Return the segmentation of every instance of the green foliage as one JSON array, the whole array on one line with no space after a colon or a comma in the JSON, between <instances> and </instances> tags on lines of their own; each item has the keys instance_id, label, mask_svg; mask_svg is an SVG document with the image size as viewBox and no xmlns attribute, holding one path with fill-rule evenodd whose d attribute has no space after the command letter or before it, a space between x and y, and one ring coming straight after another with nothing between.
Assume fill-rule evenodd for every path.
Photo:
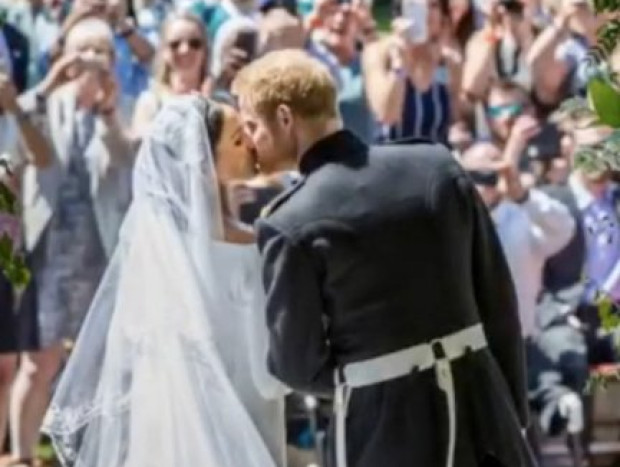
<instances>
[{"instance_id":1,"label":"green foliage","mask_svg":"<svg viewBox=\"0 0 620 467\"><path fill-rule=\"evenodd\" d=\"M597 301L599 317L601 321L601 326L604 331L608 332L612 332L620 326L620 314L617 306L609 296L605 294L600 294Z\"/></svg>"},{"instance_id":2,"label":"green foliage","mask_svg":"<svg viewBox=\"0 0 620 467\"><path fill-rule=\"evenodd\" d=\"M14 252L14 247L13 240L5 232L0 238L0 267L7 278L15 287L22 288L26 286L30 279L30 273L24 262L23 258Z\"/></svg>"},{"instance_id":3,"label":"green foliage","mask_svg":"<svg viewBox=\"0 0 620 467\"><path fill-rule=\"evenodd\" d=\"M16 253L13 239L5 232L0 237L0 268L8 280L12 283L14 287L21 288L25 287L28 283L30 279L30 274L22 256ZM19 216L19 204L17 198L13 193L4 183L0 182L0 212L13 216ZM10 169L5 161L0 160L0 166L3 166L6 172L11 174Z\"/></svg>"},{"instance_id":4,"label":"green foliage","mask_svg":"<svg viewBox=\"0 0 620 467\"><path fill-rule=\"evenodd\" d=\"M602 330L610 334L614 337L614 342L617 348L620 343L618 342L620 327L620 307L612 299L609 295L600 292L597 294L596 301ZM586 388L586 393L591 393L593 389L605 389L609 383L620 381L620 372L614 364L607 367L602 367L592 372L588 381Z\"/></svg>"},{"instance_id":5,"label":"green foliage","mask_svg":"<svg viewBox=\"0 0 620 467\"><path fill-rule=\"evenodd\" d=\"M586 385L585 392L587 394L592 394L594 389L606 389L610 383L620 381L620 373L615 368L610 371L596 371L591 374L589 379Z\"/></svg>"}]
</instances>

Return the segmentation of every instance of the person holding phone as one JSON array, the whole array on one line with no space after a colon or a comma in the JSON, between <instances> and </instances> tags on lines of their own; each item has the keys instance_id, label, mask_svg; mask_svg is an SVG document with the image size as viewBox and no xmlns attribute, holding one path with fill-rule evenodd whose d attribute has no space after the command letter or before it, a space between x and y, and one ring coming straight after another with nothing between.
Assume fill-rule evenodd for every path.
<instances>
[{"instance_id":1,"label":"person holding phone","mask_svg":"<svg viewBox=\"0 0 620 467\"><path fill-rule=\"evenodd\" d=\"M363 24L353 5L349 3L341 3L330 17L326 19L323 34L316 34L311 37L308 47L311 53L328 66L337 84L339 93L339 109L343 118L346 128L352 131L366 142L370 143L373 139L373 119L367 102L365 82L362 66L362 52L359 47L360 39L363 35Z\"/></svg>"},{"instance_id":2,"label":"person holding phone","mask_svg":"<svg viewBox=\"0 0 620 467\"><path fill-rule=\"evenodd\" d=\"M446 40L445 31L449 11L447 2L439 0L402 0L395 5L396 17L392 25L392 34L384 39L368 45L364 51L363 62L367 98L380 130L376 140L383 143L418 138L425 138L447 144L450 125L456 118L456 100L460 84L460 66L458 54L450 53L452 49Z\"/></svg>"},{"instance_id":3,"label":"person holding phone","mask_svg":"<svg viewBox=\"0 0 620 467\"><path fill-rule=\"evenodd\" d=\"M524 13L524 4L519 0L493 0L487 13L485 26L479 31L473 34L466 45L461 97L466 103L469 108L483 100L488 92L491 85L495 80L510 81L528 90L532 87L531 67L526 60L534 39L533 26Z\"/></svg>"},{"instance_id":4,"label":"person holding phone","mask_svg":"<svg viewBox=\"0 0 620 467\"><path fill-rule=\"evenodd\" d=\"M258 51L258 27L255 21L246 17L236 17L230 19L219 28L214 40L212 50L211 72L214 79L214 90L227 93L233 80L241 68L254 59Z\"/></svg>"},{"instance_id":5,"label":"person holding phone","mask_svg":"<svg viewBox=\"0 0 620 467\"><path fill-rule=\"evenodd\" d=\"M63 54L68 58L65 82L47 95L38 88L19 98L23 112L39 124L49 146L49 163L42 167L25 161L22 180L24 246L32 277L22 297L18 318L21 360L13 389L11 407L12 452L16 465L23 467L32 465L39 436L39 430L51 385L60 368L64 354L64 342L75 338L117 239L119 226L124 216L127 198L119 173L133 163L133 146L121 128L118 115L118 87L114 75L114 34L106 20L89 18L78 22L69 30L65 40Z\"/></svg>"},{"instance_id":6,"label":"person holding phone","mask_svg":"<svg viewBox=\"0 0 620 467\"><path fill-rule=\"evenodd\" d=\"M552 111L565 99L576 94L585 95L585 87L587 83L587 63L586 58L589 48L597 42L597 29L604 24L605 15L597 16L589 3L583 0L563 0L559 3L559 7L553 10L554 17L553 22L535 39L527 58L533 72L534 94L541 108L548 112Z\"/></svg>"}]
</instances>

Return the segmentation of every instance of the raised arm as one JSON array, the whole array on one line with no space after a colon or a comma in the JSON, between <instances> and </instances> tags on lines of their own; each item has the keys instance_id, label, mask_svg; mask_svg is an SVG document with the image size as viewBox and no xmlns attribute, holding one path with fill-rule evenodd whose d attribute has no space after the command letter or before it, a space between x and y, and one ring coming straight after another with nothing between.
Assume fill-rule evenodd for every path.
<instances>
[{"instance_id":1,"label":"raised arm","mask_svg":"<svg viewBox=\"0 0 620 467\"><path fill-rule=\"evenodd\" d=\"M385 39L366 45L363 56L363 68L367 101L375 117L380 123L389 125L397 123L401 117L404 100L407 68L404 58L404 45L390 39Z\"/></svg>"},{"instance_id":2,"label":"raised arm","mask_svg":"<svg viewBox=\"0 0 620 467\"><path fill-rule=\"evenodd\" d=\"M34 113L34 103L31 108L27 99L22 100L18 98L15 87L8 76L4 75L0 75L0 107L13 116L19 128L21 139L25 148L26 162L42 168L47 167L53 159L51 145L42 130L38 128L33 117Z\"/></svg>"}]
</instances>

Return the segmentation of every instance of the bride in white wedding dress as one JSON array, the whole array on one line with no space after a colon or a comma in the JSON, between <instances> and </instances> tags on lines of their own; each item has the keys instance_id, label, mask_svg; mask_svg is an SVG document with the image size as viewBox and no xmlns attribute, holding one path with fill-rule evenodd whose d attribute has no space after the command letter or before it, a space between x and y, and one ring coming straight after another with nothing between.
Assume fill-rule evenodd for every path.
<instances>
[{"instance_id":1,"label":"bride in white wedding dress","mask_svg":"<svg viewBox=\"0 0 620 467\"><path fill-rule=\"evenodd\" d=\"M251 174L252 162L243 143L240 124L233 108L194 96L173 100L159 113L141 147L134 171L134 199L120 233L119 244L93 302L73 352L57 388L44 425L64 466L84 467L278 467L285 465L283 389L266 371L267 342L258 254L254 245L230 243L247 240L247 235L229 226L220 199L222 182Z\"/></svg>"}]
</instances>

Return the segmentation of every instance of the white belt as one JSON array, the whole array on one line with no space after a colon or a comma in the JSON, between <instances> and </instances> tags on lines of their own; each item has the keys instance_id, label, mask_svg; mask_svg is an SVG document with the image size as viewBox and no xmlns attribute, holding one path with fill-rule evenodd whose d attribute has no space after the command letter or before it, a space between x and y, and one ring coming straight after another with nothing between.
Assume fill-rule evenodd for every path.
<instances>
[{"instance_id":1,"label":"white belt","mask_svg":"<svg viewBox=\"0 0 620 467\"><path fill-rule=\"evenodd\" d=\"M399 351L367 360L345 365L343 369L335 369L335 387L334 407L336 423L336 467L346 467L346 419L351 389L372 385L391 380L410 374L414 370L423 371L434 367L438 386L445 393L448 407L449 433L446 466L452 467L454 463L454 454L456 438L456 406L455 391L451 366L451 362L470 352L474 352L487 347L487 342L482 324L478 324L440 338Z\"/></svg>"}]
</instances>

